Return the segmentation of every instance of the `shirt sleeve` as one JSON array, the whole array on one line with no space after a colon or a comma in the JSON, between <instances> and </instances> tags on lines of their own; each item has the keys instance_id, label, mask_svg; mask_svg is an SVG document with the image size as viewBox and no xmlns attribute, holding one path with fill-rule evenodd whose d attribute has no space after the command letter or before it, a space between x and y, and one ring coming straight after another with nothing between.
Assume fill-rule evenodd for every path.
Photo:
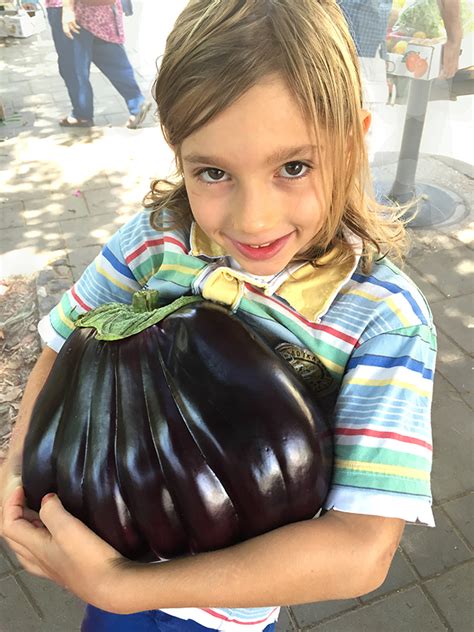
<instances>
[{"instance_id":1,"label":"shirt sleeve","mask_svg":"<svg viewBox=\"0 0 474 632\"><path fill-rule=\"evenodd\" d=\"M68 336L74 331L74 323L80 315L102 304L113 302L131 303L133 293L142 287L135 277L127 262L123 253L122 242L123 228L115 233L99 254L86 269L78 281L64 294L56 307L39 322L38 329L41 337L46 345L58 353ZM138 220L134 218L124 228L129 229Z\"/></svg>"},{"instance_id":2,"label":"shirt sleeve","mask_svg":"<svg viewBox=\"0 0 474 632\"><path fill-rule=\"evenodd\" d=\"M411 522L417 522L433 526L434 522L431 506L430 476L432 461L431 404L436 351L436 336L433 328L428 325L419 325L377 335L355 349L347 366L335 409L334 426L335 465L332 486L324 508L357 513L399 518Z\"/></svg>"}]
</instances>

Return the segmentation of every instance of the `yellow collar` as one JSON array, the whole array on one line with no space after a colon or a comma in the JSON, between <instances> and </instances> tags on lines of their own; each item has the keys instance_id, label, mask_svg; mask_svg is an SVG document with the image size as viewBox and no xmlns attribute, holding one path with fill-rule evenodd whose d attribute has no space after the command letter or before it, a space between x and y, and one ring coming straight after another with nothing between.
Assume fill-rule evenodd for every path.
<instances>
[{"instance_id":1,"label":"yellow collar","mask_svg":"<svg viewBox=\"0 0 474 632\"><path fill-rule=\"evenodd\" d=\"M359 261L360 242L351 234L347 235L354 247L354 256L344 262L331 266L330 262L336 258L338 251L335 249L321 257L318 262L325 266L315 268L310 262L301 262L290 264L287 269L267 282L261 280L243 271L234 269L229 266L225 251L208 237L197 224L193 221L190 237L190 255L223 261L211 264L212 270L202 276L202 281L197 284L196 288L206 299L223 303L237 309L243 294L244 282L261 289L266 296L275 295L282 298L308 321L315 322L327 311L341 288L348 281Z\"/></svg>"},{"instance_id":2,"label":"yellow collar","mask_svg":"<svg viewBox=\"0 0 474 632\"><path fill-rule=\"evenodd\" d=\"M190 254L196 257L203 256L210 259L225 257L226 254L223 248L211 240L204 232L196 222L193 222L191 226L190 239Z\"/></svg>"}]
</instances>

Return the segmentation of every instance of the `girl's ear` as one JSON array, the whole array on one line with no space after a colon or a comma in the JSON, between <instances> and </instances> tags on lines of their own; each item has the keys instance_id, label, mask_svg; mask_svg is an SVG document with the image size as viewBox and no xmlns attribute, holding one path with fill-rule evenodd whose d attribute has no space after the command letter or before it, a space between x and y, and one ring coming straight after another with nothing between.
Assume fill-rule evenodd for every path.
<instances>
[{"instance_id":1,"label":"girl's ear","mask_svg":"<svg viewBox=\"0 0 474 632\"><path fill-rule=\"evenodd\" d=\"M362 109L364 110L361 110L361 120L364 133L365 135L368 132L371 124L371 120L372 118L371 113L367 110Z\"/></svg>"}]
</instances>

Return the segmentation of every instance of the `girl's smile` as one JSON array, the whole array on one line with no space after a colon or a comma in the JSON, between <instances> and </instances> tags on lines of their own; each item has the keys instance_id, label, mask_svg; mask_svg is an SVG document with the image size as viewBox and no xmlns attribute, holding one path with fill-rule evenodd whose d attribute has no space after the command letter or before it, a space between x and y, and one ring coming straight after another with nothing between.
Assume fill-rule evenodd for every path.
<instances>
[{"instance_id":1,"label":"girl's smile","mask_svg":"<svg viewBox=\"0 0 474 632\"><path fill-rule=\"evenodd\" d=\"M305 250L319 231L326 216L328 206L324 192L322 171L316 139L299 107L281 78L274 74L252 87L230 106L184 140L180 149L187 192L194 218L204 232L238 262L247 272L258 275L278 274L297 255Z\"/></svg>"},{"instance_id":2,"label":"girl's smile","mask_svg":"<svg viewBox=\"0 0 474 632\"><path fill-rule=\"evenodd\" d=\"M285 245L291 236L291 233L265 243L257 244L248 244L233 240L230 240L234 245L242 254L246 258L256 261L262 261L270 259L276 255Z\"/></svg>"}]
</instances>

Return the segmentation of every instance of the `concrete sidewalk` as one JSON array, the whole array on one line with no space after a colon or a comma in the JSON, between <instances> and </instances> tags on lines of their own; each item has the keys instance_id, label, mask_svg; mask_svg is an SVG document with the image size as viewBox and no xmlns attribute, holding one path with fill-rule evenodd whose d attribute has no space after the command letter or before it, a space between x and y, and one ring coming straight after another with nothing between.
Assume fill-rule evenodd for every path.
<instances>
[{"instance_id":1,"label":"concrete sidewalk","mask_svg":"<svg viewBox=\"0 0 474 632\"><path fill-rule=\"evenodd\" d=\"M98 126L89 130L61 130L56 122L69 111L67 96L56 69L55 55L48 33L26 40L0 40L3 101L7 110L7 123L0 127L0 189L5 195L0 207L0 277L37 272L37 300L39 315L45 314L77 277L119 225L136 212L151 177L167 174L171 158L151 114L143 130L128 130L123 127L128 115L116 92L98 72L93 75L97 109L95 119ZM461 632L474 630L473 593L473 527L472 364L473 339L472 334L474 224L472 220L473 180L469 167L454 160L425 155L420 162L418 175L457 192L466 202L449 223L427 230L412 230L413 245L406 269L430 301L439 333L439 356L433 412L435 455L433 483L437 529L408 526L387 581L380 589L362 599L306 605L283 609L278 626L280 632L307 629L329 632L430 632L445 630ZM72 632L79 629L83 605L64 591L21 570L6 548L0 548L0 632ZM142 62L142 53L132 45L131 56L144 91L149 91L154 70ZM383 179L393 178L395 166L393 156L382 156L376 173Z\"/></svg>"}]
</instances>

